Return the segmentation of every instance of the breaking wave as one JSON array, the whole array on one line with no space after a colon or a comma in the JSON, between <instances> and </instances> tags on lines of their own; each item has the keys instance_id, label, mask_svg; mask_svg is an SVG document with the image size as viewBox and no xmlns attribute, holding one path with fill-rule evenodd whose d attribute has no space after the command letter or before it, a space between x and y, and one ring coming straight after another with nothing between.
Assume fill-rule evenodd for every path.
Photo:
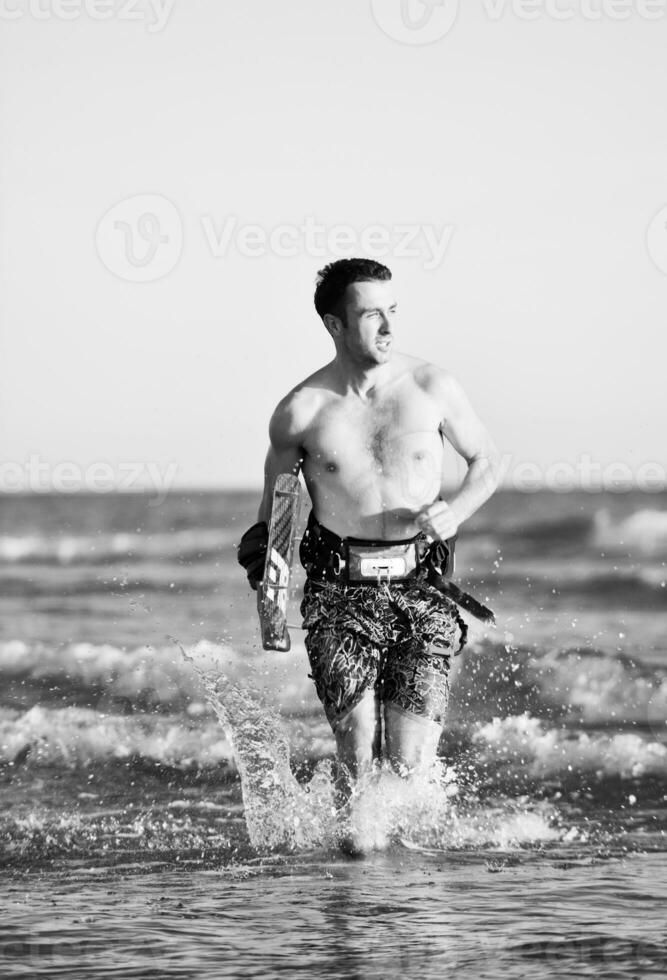
<instances>
[{"instance_id":1,"label":"breaking wave","mask_svg":"<svg viewBox=\"0 0 667 980\"><path fill-rule=\"evenodd\" d=\"M614 523L608 509L601 509L595 513L593 528L593 545L613 553L632 553L641 556L656 556L667 557L667 510L641 509Z\"/></svg>"},{"instance_id":2,"label":"breaking wave","mask_svg":"<svg viewBox=\"0 0 667 980\"><path fill-rule=\"evenodd\" d=\"M232 648L203 641L185 650L176 643L160 648L143 647L129 652L115 647L75 644L53 649L41 644L31 646L18 642L0 644L0 676L9 702L0 713L0 759L5 765L84 767L95 763L118 763L142 760L155 765L190 770L210 770L239 764L239 731L251 746L269 722L273 734L263 741L274 748L283 740L283 753L316 764L332 757L335 745L307 675L306 655L297 643L290 654L241 658ZM667 779L667 671L654 670L593 650L548 651L537 659L533 651L484 643L465 654L468 662L453 680L452 708L442 747L449 757L480 770L498 768L497 787L505 786L510 771L538 780L576 773L579 779ZM53 702L45 704L44 691L52 691ZM31 689L36 703L28 706Z\"/></svg>"},{"instance_id":3,"label":"breaking wave","mask_svg":"<svg viewBox=\"0 0 667 980\"><path fill-rule=\"evenodd\" d=\"M597 778L616 777L623 779L640 779L646 776L657 776L667 780L667 746L633 733L589 733L546 727L541 720L524 715L496 718L488 724L479 726L472 739L480 751L480 763L500 762L526 773L530 778L545 779L574 771L580 774L594 774Z\"/></svg>"},{"instance_id":4,"label":"breaking wave","mask_svg":"<svg viewBox=\"0 0 667 980\"><path fill-rule=\"evenodd\" d=\"M140 561L150 559L189 559L193 560L213 557L225 549L231 549L240 535L236 529L209 528L147 534L134 532L119 532L94 535L72 535L50 536L39 534L29 534L17 536L0 535L0 561L7 563L33 563L63 565L78 564L101 564L119 561Z\"/></svg>"}]
</instances>

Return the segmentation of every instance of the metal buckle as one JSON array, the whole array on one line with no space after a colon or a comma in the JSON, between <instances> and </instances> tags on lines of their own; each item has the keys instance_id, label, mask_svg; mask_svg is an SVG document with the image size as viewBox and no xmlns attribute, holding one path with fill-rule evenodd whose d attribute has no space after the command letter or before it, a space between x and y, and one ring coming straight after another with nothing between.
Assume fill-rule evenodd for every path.
<instances>
[{"instance_id":1,"label":"metal buckle","mask_svg":"<svg viewBox=\"0 0 667 980\"><path fill-rule=\"evenodd\" d=\"M341 558L340 554L336 552L333 557L334 564L332 564L332 569L334 574L339 577L346 565L345 560Z\"/></svg>"}]
</instances>

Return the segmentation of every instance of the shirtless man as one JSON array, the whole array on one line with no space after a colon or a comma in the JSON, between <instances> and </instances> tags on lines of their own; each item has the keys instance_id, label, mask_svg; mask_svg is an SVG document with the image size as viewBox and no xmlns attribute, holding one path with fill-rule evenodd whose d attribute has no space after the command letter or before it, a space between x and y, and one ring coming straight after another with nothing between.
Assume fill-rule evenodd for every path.
<instances>
[{"instance_id":1,"label":"shirtless man","mask_svg":"<svg viewBox=\"0 0 667 980\"><path fill-rule=\"evenodd\" d=\"M464 646L467 629L454 603L426 581L425 568L435 542L447 542L497 488L498 454L489 434L473 410L460 384L448 371L394 350L397 306L389 269L375 261L348 258L329 265L319 272L314 305L335 345L335 358L290 391L278 405L270 421L270 445L265 466L265 486L257 523L243 538L256 543L242 560L253 588L260 582L275 479L279 473L302 471L313 506L300 554L308 575L301 607L313 679L336 739L340 768L348 784L382 754L383 728L386 756L404 774L434 762L447 704L450 657ZM469 465L461 487L445 501L441 495L445 437ZM370 577L354 577L361 567Z\"/></svg>"}]
</instances>

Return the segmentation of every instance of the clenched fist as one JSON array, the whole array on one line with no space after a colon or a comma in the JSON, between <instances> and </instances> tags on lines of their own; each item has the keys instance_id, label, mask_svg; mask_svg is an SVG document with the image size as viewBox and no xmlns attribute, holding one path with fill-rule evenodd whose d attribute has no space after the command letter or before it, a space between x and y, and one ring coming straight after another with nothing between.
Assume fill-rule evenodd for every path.
<instances>
[{"instance_id":1,"label":"clenched fist","mask_svg":"<svg viewBox=\"0 0 667 980\"><path fill-rule=\"evenodd\" d=\"M421 530L436 540L446 540L454 536L457 532L459 524L458 518L452 508L445 501L437 501L422 510L415 520Z\"/></svg>"}]
</instances>

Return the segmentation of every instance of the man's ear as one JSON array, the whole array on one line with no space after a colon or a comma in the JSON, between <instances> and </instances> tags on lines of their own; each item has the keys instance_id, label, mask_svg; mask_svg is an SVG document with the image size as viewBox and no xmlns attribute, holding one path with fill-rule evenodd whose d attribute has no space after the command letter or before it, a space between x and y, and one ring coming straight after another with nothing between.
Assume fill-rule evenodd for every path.
<instances>
[{"instance_id":1,"label":"man's ear","mask_svg":"<svg viewBox=\"0 0 667 980\"><path fill-rule=\"evenodd\" d=\"M326 328L332 337L338 336L343 329L343 323L340 318L332 314L324 314L323 321Z\"/></svg>"}]
</instances>

